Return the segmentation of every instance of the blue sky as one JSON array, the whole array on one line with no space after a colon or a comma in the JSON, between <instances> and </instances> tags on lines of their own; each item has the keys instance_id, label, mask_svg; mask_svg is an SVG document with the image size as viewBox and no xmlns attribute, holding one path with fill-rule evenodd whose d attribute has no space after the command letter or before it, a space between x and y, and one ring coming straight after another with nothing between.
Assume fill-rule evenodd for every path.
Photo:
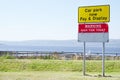
<instances>
[{"instance_id":1,"label":"blue sky","mask_svg":"<svg viewBox=\"0 0 120 80\"><path fill-rule=\"evenodd\" d=\"M100 5L110 4L110 16L111 16L109 24L109 35L110 39L120 39L120 16L120 9L119 11L120 5L120 1L118 0L0 0L0 41L14 41L33 40L66 40L73 39L77 40L78 32L78 25L77 21L78 23L77 17L78 19L78 7L81 6Z\"/></svg>"}]
</instances>

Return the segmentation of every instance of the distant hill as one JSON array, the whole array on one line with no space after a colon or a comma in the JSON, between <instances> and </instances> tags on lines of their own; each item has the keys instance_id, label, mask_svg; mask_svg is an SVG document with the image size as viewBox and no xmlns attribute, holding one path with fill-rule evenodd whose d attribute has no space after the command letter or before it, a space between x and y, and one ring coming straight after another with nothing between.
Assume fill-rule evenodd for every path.
<instances>
[{"instance_id":1,"label":"distant hill","mask_svg":"<svg viewBox=\"0 0 120 80\"><path fill-rule=\"evenodd\" d=\"M81 47L83 46L83 43L81 42L77 42L77 40L30 40L26 41L0 41L0 44L5 45L10 45L25 46L70 46L75 47L73 46L78 47L76 46ZM120 47L120 39L111 39L107 44L106 42L106 46L109 47ZM92 42L94 43L87 42L87 44L85 45L93 47L98 46L102 46L102 43L98 42L100 43L96 43Z\"/></svg>"}]
</instances>

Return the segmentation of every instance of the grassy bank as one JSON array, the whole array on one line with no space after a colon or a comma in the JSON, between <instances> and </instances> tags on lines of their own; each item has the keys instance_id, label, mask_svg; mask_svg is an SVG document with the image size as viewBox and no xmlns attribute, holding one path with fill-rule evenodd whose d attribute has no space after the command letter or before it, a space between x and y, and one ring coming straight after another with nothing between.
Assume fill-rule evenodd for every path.
<instances>
[{"instance_id":1,"label":"grassy bank","mask_svg":"<svg viewBox=\"0 0 120 80\"><path fill-rule=\"evenodd\" d=\"M107 73L106 75L110 75L110 77L105 77L95 76L100 74L96 73L89 73L89 76L83 76L81 72L59 72L47 71L43 71L41 72L0 72L0 80L120 80L120 74L119 76L120 73L108 73L110 74Z\"/></svg>"},{"instance_id":2,"label":"grassy bank","mask_svg":"<svg viewBox=\"0 0 120 80\"><path fill-rule=\"evenodd\" d=\"M32 59L0 59L0 71L7 72L11 72L26 71L65 71L80 72L82 71L82 61L80 60L48 60ZM90 61L86 61L86 68L87 70L85 71L90 72L101 72L102 68L101 70L101 62L102 64L101 60L97 61L98 60L94 61L96 60L92 60ZM116 61L109 60L111 61L106 61L105 64L105 71L108 72L120 72L120 61L118 61L114 60Z\"/></svg>"}]
</instances>

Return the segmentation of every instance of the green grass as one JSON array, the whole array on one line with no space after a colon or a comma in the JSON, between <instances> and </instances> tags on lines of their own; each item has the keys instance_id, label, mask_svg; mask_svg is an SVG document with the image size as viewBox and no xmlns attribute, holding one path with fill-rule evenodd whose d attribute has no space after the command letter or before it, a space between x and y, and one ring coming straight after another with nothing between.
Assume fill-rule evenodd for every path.
<instances>
[{"instance_id":1,"label":"green grass","mask_svg":"<svg viewBox=\"0 0 120 80\"><path fill-rule=\"evenodd\" d=\"M32 59L0 59L0 71L5 72L13 72L28 71L62 71L66 72L64 71L75 72L81 72L82 70L82 61L80 60L48 60ZM101 72L102 68L101 66L102 64L101 60L89 60L91 61L86 61L86 71L89 72ZM110 61L106 61L105 64L105 71L108 72L120 72L120 61L118 60L108 60Z\"/></svg>"},{"instance_id":2,"label":"green grass","mask_svg":"<svg viewBox=\"0 0 120 80\"><path fill-rule=\"evenodd\" d=\"M89 73L89 76L83 76L81 72L59 72L47 71L44 71L40 72L0 72L0 80L120 80L120 74L119 76L120 73L113 73L105 74L109 76L109 75L112 77L103 77L97 76L100 74L93 73Z\"/></svg>"},{"instance_id":3,"label":"green grass","mask_svg":"<svg viewBox=\"0 0 120 80\"><path fill-rule=\"evenodd\" d=\"M105 63L105 75L108 77L101 77L102 72L100 71L102 70L101 65L102 64L101 60L94 60L86 61L86 74L87 72L88 76L83 76L82 73L82 62L84 61L78 60L49 60L31 59L10 59L0 58L0 80L120 80L120 61L118 60L106 60Z\"/></svg>"}]
</instances>

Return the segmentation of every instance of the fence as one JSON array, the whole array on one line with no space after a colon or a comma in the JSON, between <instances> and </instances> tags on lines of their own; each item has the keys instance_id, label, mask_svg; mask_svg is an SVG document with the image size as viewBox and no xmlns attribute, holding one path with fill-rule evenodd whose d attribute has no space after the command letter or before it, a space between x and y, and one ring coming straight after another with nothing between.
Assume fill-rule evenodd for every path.
<instances>
[{"instance_id":1,"label":"fence","mask_svg":"<svg viewBox=\"0 0 120 80\"><path fill-rule=\"evenodd\" d=\"M37 52L33 51L0 51L0 56L11 56L15 58L22 59L27 59L25 58L30 59L52 59L67 60L82 60L83 56L83 53L81 52L45 52L35 51ZM100 53L88 53L90 54L86 53L86 59L89 60L101 60L102 58L102 54ZM120 60L120 53L105 53L105 59L108 60Z\"/></svg>"}]
</instances>

